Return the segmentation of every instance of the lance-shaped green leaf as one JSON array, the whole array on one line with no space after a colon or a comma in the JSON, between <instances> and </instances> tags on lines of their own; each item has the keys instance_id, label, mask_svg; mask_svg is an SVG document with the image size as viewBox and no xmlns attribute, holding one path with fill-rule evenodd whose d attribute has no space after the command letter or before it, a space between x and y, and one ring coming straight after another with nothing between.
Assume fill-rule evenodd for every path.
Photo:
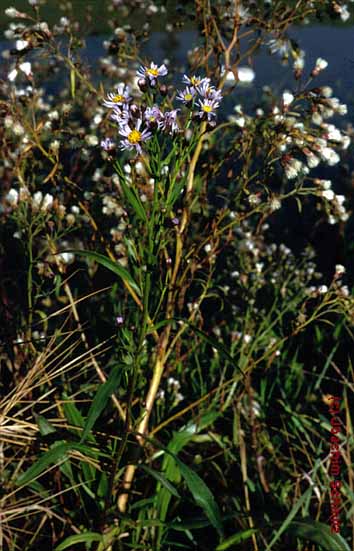
<instances>
[{"instance_id":1,"label":"lance-shaped green leaf","mask_svg":"<svg viewBox=\"0 0 354 551\"><path fill-rule=\"evenodd\" d=\"M232 546L237 544L250 538L259 530L252 528L237 533L223 541L222 543L217 546L215 551L223 551L228 549Z\"/></svg>"},{"instance_id":2,"label":"lance-shaped green leaf","mask_svg":"<svg viewBox=\"0 0 354 551\"><path fill-rule=\"evenodd\" d=\"M94 542L103 542L103 537L101 534L94 532L84 532L86 533L78 534L74 535L67 538L56 547L55 547L54 551L63 551L69 548L74 545L84 543L90 544Z\"/></svg>"},{"instance_id":3,"label":"lance-shaped green leaf","mask_svg":"<svg viewBox=\"0 0 354 551\"><path fill-rule=\"evenodd\" d=\"M167 480L165 476L158 471L155 470L145 465L142 464L137 466L140 468L157 480L163 486L173 495L178 498L181 496L179 494L173 485Z\"/></svg>"},{"instance_id":4,"label":"lance-shaped green leaf","mask_svg":"<svg viewBox=\"0 0 354 551\"><path fill-rule=\"evenodd\" d=\"M109 258L104 255L97 253L93 251L71 250L67 250L66 252L70 252L75 254L92 260L105 267L120 277L123 281L127 282L141 298L142 294L139 287L130 274L125 268L118 263L113 261Z\"/></svg>"},{"instance_id":5,"label":"lance-shaped green leaf","mask_svg":"<svg viewBox=\"0 0 354 551\"><path fill-rule=\"evenodd\" d=\"M47 452L42 455L30 468L19 476L15 482L19 485L24 485L29 483L33 479L34 479L47 469L49 466L58 464L63 461L67 460L67 453L72 448L72 444L60 442L55 445Z\"/></svg>"},{"instance_id":6,"label":"lance-shaped green leaf","mask_svg":"<svg viewBox=\"0 0 354 551\"><path fill-rule=\"evenodd\" d=\"M192 494L195 501L204 511L204 512L211 523L216 529L221 537L223 534L223 529L220 512L217 504L212 493L206 484L199 476L199 475L178 459L176 459L179 468L182 476L187 484L188 488Z\"/></svg>"},{"instance_id":7,"label":"lance-shaped green leaf","mask_svg":"<svg viewBox=\"0 0 354 551\"><path fill-rule=\"evenodd\" d=\"M26 471L24 473L20 474L16 481L16 485L25 485L27 484L47 470L50 466L54 465L55 466L61 464L68 459L68 455L70 451L78 451L96 459L99 455L108 457L107 455L94 448L77 443L72 443L60 441L56 443L46 452Z\"/></svg>"},{"instance_id":8,"label":"lance-shaped green leaf","mask_svg":"<svg viewBox=\"0 0 354 551\"><path fill-rule=\"evenodd\" d=\"M148 222L148 218L140 198L138 194L134 189L129 187L123 179L121 179L120 184L123 190L126 200L127 200L137 216L140 219L147 224Z\"/></svg>"},{"instance_id":9,"label":"lance-shaped green leaf","mask_svg":"<svg viewBox=\"0 0 354 551\"><path fill-rule=\"evenodd\" d=\"M94 398L89 410L82 435L81 442L83 442L88 436L95 423L105 408L110 398L117 388L119 386L122 374L122 366L120 365L113 368L106 382L100 386Z\"/></svg>"},{"instance_id":10,"label":"lance-shaped green leaf","mask_svg":"<svg viewBox=\"0 0 354 551\"><path fill-rule=\"evenodd\" d=\"M295 521L291 522L287 530L287 532L301 539L310 541L316 543L328 551L350 551L350 547L339 533L332 533L331 528L326 524L312 520L307 521Z\"/></svg>"}]
</instances>

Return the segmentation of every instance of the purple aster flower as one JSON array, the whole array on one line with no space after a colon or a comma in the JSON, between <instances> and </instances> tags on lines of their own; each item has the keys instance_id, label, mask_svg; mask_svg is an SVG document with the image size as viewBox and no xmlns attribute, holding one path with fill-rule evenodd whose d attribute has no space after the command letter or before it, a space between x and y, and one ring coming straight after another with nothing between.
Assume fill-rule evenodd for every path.
<instances>
[{"instance_id":1,"label":"purple aster flower","mask_svg":"<svg viewBox=\"0 0 354 551\"><path fill-rule=\"evenodd\" d=\"M194 87L192 88L196 88L198 87L204 83L210 83L210 79L206 77L204 78L197 76L188 77L187 75L184 75L181 81L188 85Z\"/></svg>"},{"instance_id":2,"label":"purple aster flower","mask_svg":"<svg viewBox=\"0 0 354 551\"><path fill-rule=\"evenodd\" d=\"M199 111L199 115L202 119L206 117L209 122L213 119L211 118L216 116L215 109L219 108L219 102L208 99L202 99L204 100L199 100L199 105L201 110Z\"/></svg>"},{"instance_id":3,"label":"purple aster flower","mask_svg":"<svg viewBox=\"0 0 354 551\"><path fill-rule=\"evenodd\" d=\"M172 134L180 129L179 128L177 121L177 114L179 110L180 109L174 109L176 110L166 111L163 115L163 116L162 120L158 122L159 128L160 128L165 131L167 131L171 134Z\"/></svg>"},{"instance_id":4,"label":"purple aster flower","mask_svg":"<svg viewBox=\"0 0 354 551\"><path fill-rule=\"evenodd\" d=\"M110 118L119 124L119 125L128 123L131 116L130 110L128 105L123 105L122 108L118 106L113 107L113 112L111 113Z\"/></svg>"},{"instance_id":5,"label":"purple aster flower","mask_svg":"<svg viewBox=\"0 0 354 551\"><path fill-rule=\"evenodd\" d=\"M187 86L184 90L179 92L176 97L177 100L182 101L185 105L190 104L193 100L196 94L196 88Z\"/></svg>"},{"instance_id":6,"label":"purple aster flower","mask_svg":"<svg viewBox=\"0 0 354 551\"><path fill-rule=\"evenodd\" d=\"M121 125L119 129L119 134L124 138L121 142L121 149L125 150L126 149L131 150L135 149L138 154L141 154L142 152L141 144L151 138L152 133L145 129L141 130L142 123L142 119L137 119L135 122L135 127L131 128L128 124Z\"/></svg>"},{"instance_id":7,"label":"purple aster flower","mask_svg":"<svg viewBox=\"0 0 354 551\"><path fill-rule=\"evenodd\" d=\"M130 89L124 83L120 83L117 87L115 93L107 93L107 99L103 101L104 105L109 108L113 108L124 105L130 102L133 98L129 95Z\"/></svg>"},{"instance_id":8,"label":"purple aster flower","mask_svg":"<svg viewBox=\"0 0 354 551\"><path fill-rule=\"evenodd\" d=\"M158 107L158 106L154 105L153 107L147 107L144 114L144 118L146 122L150 125L154 125L159 123L163 118L163 114Z\"/></svg>"},{"instance_id":9,"label":"purple aster flower","mask_svg":"<svg viewBox=\"0 0 354 551\"><path fill-rule=\"evenodd\" d=\"M204 82L196 88L198 92L203 98L211 100L216 102L220 102L222 98L222 94L220 90L215 89L215 87L211 86L209 82Z\"/></svg>"},{"instance_id":10,"label":"purple aster flower","mask_svg":"<svg viewBox=\"0 0 354 551\"><path fill-rule=\"evenodd\" d=\"M164 64L159 67L151 61L150 67L145 66L141 66L137 73L138 78L147 79L153 87L156 83L158 77L165 76L168 74L167 68Z\"/></svg>"},{"instance_id":11,"label":"purple aster flower","mask_svg":"<svg viewBox=\"0 0 354 551\"><path fill-rule=\"evenodd\" d=\"M100 144L102 148L106 151L110 151L114 149L115 148L115 144L114 141L109 138L105 138L107 139L101 140Z\"/></svg>"}]
</instances>

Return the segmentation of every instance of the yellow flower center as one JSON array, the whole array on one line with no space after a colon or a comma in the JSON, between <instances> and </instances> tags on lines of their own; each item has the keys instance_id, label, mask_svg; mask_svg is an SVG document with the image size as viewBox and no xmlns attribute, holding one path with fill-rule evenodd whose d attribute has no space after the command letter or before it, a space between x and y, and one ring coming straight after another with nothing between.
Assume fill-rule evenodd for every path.
<instances>
[{"instance_id":1,"label":"yellow flower center","mask_svg":"<svg viewBox=\"0 0 354 551\"><path fill-rule=\"evenodd\" d=\"M141 140L141 134L138 130L134 129L135 130L132 130L128 136L128 140L131 144L135 144L140 142Z\"/></svg>"},{"instance_id":2,"label":"yellow flower center","mask_svg":"<svg viewBox=\"0 0 354 551\"><path fill-rule=\"evenodd\" d=\"M115 103L123 102L125 100L124 96L118 94L114 96L112 101Z\"/></svg>"},{"instance_id":3,"label":"yellow flower center","mask_svg":"<svg viewBox=\"0 0 354 551\"><path fill-rule=\"evenodd\" d=\"M208 113L212 112L212 107L208 105L203 105L203 107L202 108L204 112Z\"/></svg>"},{"instance_id":4,"label":"yellow flower center","mask_svg":"<svg viewBox=\"0 0 354 551\"><path fill-rule=\"evenodd\" d=\"M185 100L187 101L191 101L193 97L192 94L188 93L186 94L185 95Z\"/></svg>"},{"instance_id":5,"label":"yellow flower center","mask_svg":"<svg viewBox=\"0 0 354 551\"><path fill-rule=\"evenodd\" d=\"M198 86L200 84L201 80L198 78L193 76L191 79L191 82L193 86Z\"/></svg>"},{"instance_id":6,"label":"yellow flower center","mask_svg":"<svg viewBox=\"0 0 354 551\"><path fill-rule=\"evenodd\" d=\"M159 75L157 74L159 74L157 69L149 68L148 70L147 68L147 73L155 77Z\"/></svg>"}]
</instances>

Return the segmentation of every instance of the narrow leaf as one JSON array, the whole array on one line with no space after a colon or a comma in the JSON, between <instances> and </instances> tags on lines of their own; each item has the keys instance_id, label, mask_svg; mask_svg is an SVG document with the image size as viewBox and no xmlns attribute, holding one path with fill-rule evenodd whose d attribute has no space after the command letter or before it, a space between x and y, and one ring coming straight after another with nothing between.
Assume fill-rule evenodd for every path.
<instances>
[{"instance_id":1,"label":"narrow leaf","mask_svg":"<svg viewBox=\"0 0 354 551\"><path fill-rule=\"evenodd\" d=\"M299 538L312 541L320 545L325 549L329 551L350 551L350 547L340 535L341 534L332 533L330 528L328 525L312 520L306 521L295 521L290 524L288 528L288 532Z\"/></svg>"},{"instance_id":2,"label":"narrow leaf","mask_svg":"<svg viewBox=\"0 0 354 551\"><path fill-rule=\"evenodd\" d=\"M122 280L127 282L136 292L141 297L141 291L137 284L132 277L128 271L122 266L118 263L113 261L109 258L99 253L93 251L73 250L68 250L65 252L70 252L97 262L99 264L105 267L120 277Z\"/></svg>"},{"instance_id":3,"label":"narrow leaf","mask_svg":"<svg viewBox=\"0 0 354 551\"><path fill-rule=\"evenodd\" d=\"M124 192L124 195L136 214L138 218L145 222L147 225L148 219L146 213L142 204L139 196L134 190L129 188L129 187L123 179L121 179L120 184Z\"/></svg>"},{"instance_id":4,"label":"narrow leaf","mask_svg":"<svg viewBox=\"0 0 354 551\"><path fill-rule=\"evenodd\" d=\"M48 451L41 456L37 462L32 465L29 469L20 475L17 479L16 484L21 485L28 484L31 480L37 477L51 465L61 462L67 458L66 454L72 448L71 444L60 442L59 444L55 445Z\"/></svg>"},{"instance_id":5,"label":"narrow leaf","mask_svg":"<svg viewBox=\"0 0 354 551\"><path fill-rule=\"evenodd\" d=\"M208 487L198 474L196 473L181 461L177 458L177 462L181 473L195 501L204 511L207 517L220 535L223 535L223 528L219 509L213 495Z\"/></svg>"},{"instance_id":6,"label":"narrow leaf","mask_svg":"<svg viewBox=\"0 0 354 551\"><path fill-rule=\"evenodd\" d=\"M69 548L74 545L81 543L103 542L103 537L101 534L94 532L84 532L86 533L78 534L74 535L67 538L54 549L54 551L62 551Z\"/></svg>"},{"instance_id":7,"label":"narrow leaf","mask_svg":"<svg viewBox=\"0 0 354 551\"><path fill-rule=\"evenodd\" d=\"M119 365L112 370L106 382L100 386L94 398L89 410L81 440L82 443L88 436L95 423L105 408L111 396L119 385L122 373L122 367Z\"/></svg>"},{"instance_id":8,"label":"narrow leaf","mask_svg":"<svg viewBox=\"0 0 354 551\"><path fill-rule=\"evenodd\" d=\"M286 530L297 513L302 506L312 493L312 489L310 486L303 495L299 499L295 504L288 515L285 520L282 524L279 529L275 534L271 542L267 546L265 551L271 551L272 547L280 537L282 533Z\"/></svg>"},{"instance_id":9,"label":"narrow leaf","mask_svg":"<svg viewBox=\"0 0 354 551\"><path fill-rule=\"evenodd\" d=\"M47 420L44 416L34 413L34 416L37 422L39 430L42 436L46 436L49 434L56 432L56 430L54 426L50 423Z\"/></svg>"},{"instance_id":10,"label":"narrow leaf","mask_svg":"<svg viewBox=\"0 0 354 551\"><path fill-rule=\"evenodd\" d=\"M250 538L254 534L259 530L255 529L251 528L253 529L248 529L233 535L225 540L220 544L217 546L216 551L223 551L230 548L233 545L237 544Z\"/></svg>"},{"instance_id":11,"label":"narrow leaf","mask_svg":"<svg viewBox=\"0 0 354 551\"><path fill-rule=\"evenodd\" d=\"M160 472L156 471L145 465L138 465L138 468L139 467L154 478L159 482L173 495L178 498L180 497L180 496L176 489Z\"/></svg>"}]
</instances>

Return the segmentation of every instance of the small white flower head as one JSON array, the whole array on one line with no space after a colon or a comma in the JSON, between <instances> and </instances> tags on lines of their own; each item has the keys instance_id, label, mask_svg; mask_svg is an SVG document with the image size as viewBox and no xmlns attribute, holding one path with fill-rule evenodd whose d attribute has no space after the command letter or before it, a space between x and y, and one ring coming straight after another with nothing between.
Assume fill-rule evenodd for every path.
<instances>
[{"instance_id":1,"label":"small white flower head","mask_svg":"<svg viewBox=\"0 0 354 551\"><path fill-rule=\"evenodd\" d=\"M14 123L13 118L11 116L7 115L4 119L4 127L8 129L11 128Z\"/></svg>"},{"instance_id":2,"label":"small white flower head","mask_svg":"<svg viewBox=\"0 0 354 551\"><path fill-rule=\"evenodd\" d=\"M23 135L25 131L22 125L17 121L16 121L13 126L12 129L13 133L17 136L21 136Z\"/></svg>"},{"instance_id":3,"label":"small white flower head","mask_svg":"<svg viewBox=\"0 0 354 551\"><path fill-rule=\"evenodd\" d=\"M94 147L98 145L99 141L98 137L95 135L87 135L85 138L85 140L89 146L90 146Z\"/></svg>"},{"instance_id":4,"label":"small white flower head","mask_svg":"<svg viewBox=\"0 0 354 551\"><path fill-rule=\"evenodd\" d=\"M293 64L293 68L295 72L296 73L300 76L304 68L305 64L305 55L306 55L304 50L300 50L298 51L294 51L292 52L294 60Z\"/></svg>"},{"instance_id":5,"label":"small white flower head","mask_svg":"<svg viewBox=\"0 0 354 551\"><path fill-rule=\"evenodd\" d=\"M24 17L22 16L26 15L20 12L15 8L14 7L10 7L6 9L5 10L5 15L11 18Z\"/></svg>"},{"instance_id":6,"label":"small white flower head","mask_svg":"<svg viewBox=\"0 0 354 551\"><path fill-rule=\"evenodd\" d=\"M328 86L323 86L325 87L321 87L321 95L326 98L330 98L331 97L333 93L333 89L332 88Z\"/></svg>"},{"instance_id":7,"label":"small white flower head","mask_svg":"<svg viewBox=\"0 0 354 551\"><path fill-rule=\"evenodd\" d=\"M293 179L297 177L301 172L302 171L304 166L302 162L299 160L291 157L285 156L282 162L286 176L289 179Z\"/></svg>"},{"instance_id":8,"label":"small white flower head","mask_svg":"<svg viewBox=\"0 0 354 551\"><path fill-rule=\"evenodd\" d=\"M341 207L345 201L345 196L343 195L338 194L335 198L337 202Z\"/></svg>"},{"instance_id":9,"label":"small white flower head","mask_svg":"<svg viewBox=\"0 0 354 551\"><path fill-rule=\"evenodd\" d=\"M306 148L303 151L303 152L306 156L306 160L309 168L313 168L317 167L320 162L320 159L311 151Z\"/></svg>"},{"instance_id":10,"label":"small white flower head","mask_svg":"<svg viewBox=\"0 0 354 551\"><path fill-rule=\"evenodd\" d=\"M283 105L284 107L288 107L293 101L294 100L294 96L291 92L287 91L284 91L282 95L282 99Z\"/></svg>"},{"instance_id":11,"label":"small white flower head","mask_svg":"<svg viewBox=\"0 0 354 551\"><path fill-rule=\"evenodd\" d=\"M270 205L271 211L275 211L280 209L281 207L281 202L277 197L273 197L270 202Z\"/></svg>"},{"instance_id":12,"label":"small white flower head","mask_svg":"<svg viewBox=\"0 0 354 551\"><path fill-rule=\"evenodd\" d=\"M18 191L16 189L12 188L11 188L7 194L5 198L7 202L12 207L16 207L18 203L19 197Z\"/></svg>"},{"instance_id":13,"label":"small white flower head","mask_svg":"<svg viewBox=\"0 0 354 551\"><path fill-rule=\"evenodd\" d=\"M324 294L328 292L328 287L325 285L321 285L320 287L319 285L318 291L320 294Z\"/></svg>"},{"instance_id":14,"label":"small white flower head","mask_svg":"<svg viewBox=\"0 0 354 551\"><path fill-rule=\"evenodd\" d=\"M42 211L47 212L53 205L53 201L54 199L52 195L48 193L44 196L41 206L41 210L44 210Z\"/></svg>"},{"instance_id":15,"label":"small white flower head","mask_svg":"<svg viewBox=\"0 0 354 551\"><path fill-rule=\"evenodd\" d=\"M346 270L344 266L340 264L336 264L335 268L335 272L337 276L343 275L344 274Z\"/></svg>"},{"instance_id":16,"label":"small white flower head","mask_svg":"<svg viewBox=\"0 0 354 551\"><path fill-rule=\"evenodd\" d=\"M29 189L28 190L27 186L21 186L19 189L19 200L22 201L28 201L30 198L31 197Z\"/></svg>"},{"instance_id":17,"label":"small white flower head","mask_svg":"<svg viewBox=\"0 0 354 551\"><path fill-rule=\"evenodd\" d=\"M25 75L29 77L32 73L31 63L29 62L24 62L19 65L20 70L25 73Z\"/></svg>"},{"instance_id":18,"label":"small white flower head","mask_svg":"<svg viewBox=\"0 0 354 551\"><path fill-rule=\"evenodd\" d=\"M312 76L316 76L322 71L327 68L328 64L328 62L324 59L319 57L316 61L315 66L312 72Z\"/></svg>"},{"instance_id":19,"label":"small white flower head","mask_svg":"<svg viewBox=\"0 0 354 551\"><path fill-rule=\"evenodd\" d=\"M8 79L11 83L12 82L16 79L18 73L17 69L15 69L11 70L8 74Z\"/></svg>"},{"instance_id":20,"label":"small white flower head","mask_svg":"<svg viewBox=\"0 0 354 551\"><path fill-rule=\"evenodd\" d=\"M349 289L347 285L342 285L340 288L340 292L344 297L348 297L350 293Z\"/></svg>"},{"instance_id":21,"label":"small white flower head","mask_svg":"<svg viewBox=\"0 0 354 551\"><path fill-rule=\"evenodd\" d=\"M249 84L253 82L255 78L256 75L254 70L250 67L244 66L240 66L242 67L238 67L237 71L238 79L241 84Z\"/></svg>"},{"instance_id":22,"label":"small white flower head","mask_svg":"<svg viewBox=\"0 0 354 551\"><path fill-rule=\"evenodd\" d=\"M20 64L19 65L19 69L30 79L32 75L31 64L30 62L24 62ZM8 74L8 81L13 82L16 78L18 74L18 69L14 68Z\"/></svg>"},{"instance_id":23,"label":"small white flower head","mask_svg":"<svg viewBox=\"0 0 354 551\"><path fill-rule=\"evenodd\" d=\"M26 40L17 40L15 44L15 47L17 51L21 51L25 49L29 46L29 42Z\"/></svg>"},{"instance_id":24,"label":"small white flower head","mask_svg":"<svg viewBox=\"0 0 354 551\"><path fill-rule=\"evenodd\" d=\"M339 14L342 21L345 22L350 18L350 12L346 4L342 6L339 6Z\"/></svg>"},{"instance_id":25,"label":"small white flower head","mask_svg":"<svg viewBox=\"0 0 354 551\"><path fill-rule=\"evenodd\" d=\"M329 201L331 201L333 200L335 195L333 191L334 190L329 189L328 190L324 190L320 192L322 197L323 197Z\"/></svg>"},{"instance_id":26,"label":"small white flower head","mask_svg":"<svg viewBox=\"0 0 354 551\"><path fill-rule=\"evenodd\" d=\"M43 199L43 195L41 191L38 191L33 195L32 200L32 206L35 211L39 210L40 207Z\"/></svg>"},{"instance_id":27,"label":"small white flower head","mask_svg":"<svg viewBox=\"0 0 354 551\"><path fill-rule=\"evenodd\" d=\"M59 150L60 146L60 144L59 140L53 140L50 145L50 148L54 154L57 154Z\"/></svg>"},{"instance_id":28,"label":"small white flower head","mask_svg":"<svg viewBox=\"0 0 354 551\"><path fill-rule=\"evenodd\" d=\"M255 206L259 205L261 201L261 199L260 195L256 194L250 194L248 198L248 201L250 205Z\"/></svg>"},{"instance_id":29,"label":"small white flower head","mask_svg":"<svg viewBox=\"0 0 354 551\"><path fill-rule=\"evenodd\" d=\"M339 104L337 108L336 107L336 112L340 115L346 115L348 113L348 109L346 104Z\"/></svg>"},{"instance_id":30,"label":"small white flower head","mask_svg":"<svg viewBox=\"0 0 354 551\"><path fill-rule=\"evenodd\" d=\"M351 142L351 138L349 136L345 135L346 136L342 136L341 147L344 150L348 148Z\"/></svg>"},{"instance_id":31,"label":"small white flower head","mask_svg":"<svg viewBox=\"0 0 354 551\"><path fill-rule=\"evenodd\" d=\"M322 124L322 128L324 129L324 135L325 139L338 142L341 142L343 137L339 129L332 124Z\"/></svg>"},{"instance_id":32,"label":"small white flower head","mask_svg":"<svg viewBox=\"0 0 354 551\"><path fill-rule=\"evenodd\" d=\"M64 264L70 264L75 261L75 256L73 253L67 252L63 252L59 254L58 253L57 257L59 261L60 262Z\"/></svg>"}]
</instances>

